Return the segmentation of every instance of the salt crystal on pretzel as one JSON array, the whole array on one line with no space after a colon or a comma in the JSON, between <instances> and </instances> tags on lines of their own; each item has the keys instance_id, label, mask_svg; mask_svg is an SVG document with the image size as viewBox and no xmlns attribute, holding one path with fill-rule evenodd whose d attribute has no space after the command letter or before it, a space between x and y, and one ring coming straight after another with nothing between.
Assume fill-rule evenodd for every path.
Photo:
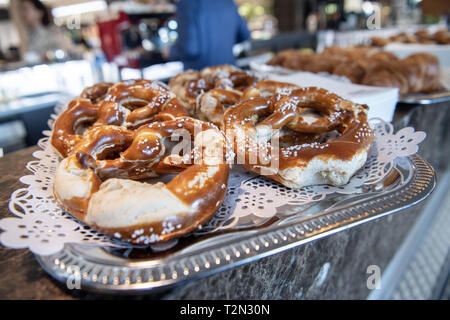
<instances>
[{"instance_id":1,"label":"salt crystal on pretzel","mask_svg":"<svg viewBox=\"0 0 450 320\"><path fill-rule=\"evenodd\" d=\"M179 74L170 80L169 86L192 116L212 122L220 127L222 123L222 119L225 109L238 102L246 88L255 85L261 78L251 73L229 65L218 65L220 66L208 67L203 69L198 72L190 70Z\"/></svg>"}]
</instances>

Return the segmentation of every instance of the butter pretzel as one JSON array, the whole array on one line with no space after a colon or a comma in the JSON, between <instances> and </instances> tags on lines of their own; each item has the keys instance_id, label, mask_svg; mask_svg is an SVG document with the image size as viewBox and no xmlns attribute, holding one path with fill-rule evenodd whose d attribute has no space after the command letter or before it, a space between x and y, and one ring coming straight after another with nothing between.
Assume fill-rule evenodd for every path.
<instances>
[{"instance_id":1,"label":"butter pretzel","mask_svg":"<svg viewBox=\"0 0 450 320\"><path fill-rule=\"evenodd\" d=\"M220 206L226 194L229 168L225 161L227 156L222 150L228 145L225 135L214 126L196 119L183 117L145 125L133 131L117 126L92 127L85 135L83 141L76 146L71 154L60 163L57 169L54 182L54 195L67 211L83 222L106 234L122 240L140 244L156 243L179 237L199 228L212 217ZM170 139L179 130L185 130L194 141L194 149L185 156L181 156L176 152L171 155L173 146ZM153 184L132 180L155 175L173 166L179 166L173 171L181 172L167 184L160 182ZM180 163L173 162L174 158L182 159Z\"/></svg>"},{"instance_id":2,"label":"butter pretzel","mask_svg":"<svg viewBox=\"0 0 450 320\"><path fill-rule=\"evenodd\" d=\"M245 152L245 160L243 164L249 170L266 175L288 187L295 188L319 184L328 184L339 186L347 183L352 175L363 166L367 158L368 151L374 138L373 133L367 122L367 106L353 103L323 89L311 87L294 90L289 95L276 95L269 97L244 100L226 111L224 120L227 136L235 138L235 152ZM337 133L337 137L325 141L327 134ZM279 145L272 143L272 137L281 137ZM257 160L252 163L250 158Z\"/></svg>"}]
</instances>

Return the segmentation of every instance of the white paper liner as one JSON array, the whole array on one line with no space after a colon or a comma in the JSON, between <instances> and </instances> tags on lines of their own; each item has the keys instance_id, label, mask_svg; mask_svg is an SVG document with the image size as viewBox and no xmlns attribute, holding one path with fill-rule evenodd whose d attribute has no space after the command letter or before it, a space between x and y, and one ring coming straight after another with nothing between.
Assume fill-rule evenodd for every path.
<instances>
[{"instance_id":1,"label":"white paper liner","mask_svg":"<svg viewBox=\"0 0 450 320\"><path fill-rule=\"evenodd\" d=\"M297 190L290 189L264 177L248 172L237 166L231 171L228 192L223 204L211 221L194 234L200 235L220 230L260 224L277 215L279 207L290 206L295 210L283 210L284 214L288 212L298 212L300 208L314 204L332 194L360 194L364 186L376 183L386 177L392 167L396 158L410 156L418 151L418 145L427 135L423 132L417 132L411 127L403 128L394 135L392 125L379 119L372 119L370 123L375 132L375 139L365 166L344 187L334 187L325 185L308 187ZM52 191L54 173L58 164L59 158L48 142L51 131L44 131L45 138L41 139L38 144L41 150L32 153L35 159L27 163L27 169L33 174L22 177L20 181L28 186L13 192L9 207L14 216L0 220L0 229L4 229L0 236L0 240L3 245L10 248L28 248L34 253L40 255L54 254L63 248L65 243L73 243L94 246L130 246L108 237L85 225L64 211L54 199ZM49 127L53 126L55 115L49 121ZM161 250L161 245L157 245L154 250ZM56 112L60 112L63 108L57 107Z\"/></svg>"}]
</instances>

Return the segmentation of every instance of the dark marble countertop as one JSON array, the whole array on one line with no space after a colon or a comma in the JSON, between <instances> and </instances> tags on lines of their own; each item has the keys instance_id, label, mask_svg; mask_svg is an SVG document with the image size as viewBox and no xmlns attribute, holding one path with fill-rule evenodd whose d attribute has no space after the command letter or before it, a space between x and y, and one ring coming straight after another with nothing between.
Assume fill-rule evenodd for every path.
<instances>
[{"instance_id":1,"label":"dark marble countertop","mask_svg":"<svg viewBox=\"0 0 450 320\"><path fill-rule=\"evenodd\" d=\"M130 298L139 299L153 298L164 299L365 299L371 291L367 287L367 266L376 265L383 271L420 215L427 200L424 202L395 214L372 221L292 249L198 280L190 282L160 293ZM0 246L0 299L81 299L116 298L111 296L94 294L81 291L69 291L48 276L28 250L14 250ZM450 102L422 106L398 105L394 120L394 124L396 131L406 126L412 126L417 130L427 131L428 136L420 146L420 154L435 167L438 179L448 168L450 121ZM22 186L18 179L27 173L26 166L37 146L7 155L0 160L0 219L10 215L8 204L11 193Z\"/></svg>"}]
</instances>

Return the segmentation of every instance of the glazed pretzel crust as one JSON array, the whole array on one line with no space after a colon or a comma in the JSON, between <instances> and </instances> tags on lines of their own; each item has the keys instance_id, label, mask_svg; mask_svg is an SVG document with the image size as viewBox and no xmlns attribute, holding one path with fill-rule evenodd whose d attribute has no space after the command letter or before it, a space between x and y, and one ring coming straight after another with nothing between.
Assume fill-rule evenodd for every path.
<instances>
[{"instance_id":1,"label":"glazed pretzel crust","mask_svg":"<svg viewBox=\"0 0 450 320\"><path fill-rule=\"evenodd\" d=\"M71 154L60 163L55 176L54 193L57 200L75 217L102 232L111 236L136 243L152 243L164 241L184 235L198 228L213 216L226 195L229 167L225 160L226 138L215 126L189 117L181 117L172 120L148 124L134 131L118 126L109 125L91 128L85 135L83 141L76 146ZM171 154L169 140L179 130L186 130L194 140L194 148L188 157L182 157L177 154ZM181 172L167 184L159 183L154 184L132 180L158 175L166 171ZM173 159L182 160L177 162Z\"/></svg>"},{"instance_id":2,"label":"glazed pretzel crust","mask_svg":"<svg viewBox=\"0 0 450 320\"><path fill-rule=\"evenodd\" d=\"M56 119L50 142L60 156L67 157L77 143L81 142L85 130L93 126L114 125L121 126L131 129L135 129L142 125L156 121L168 120L187 115L187 112L165 85L157 81L143 80L132 80L114 85L107 83L99 84L84 90L80 97L70 102L66 110Z\"/></svg>"},{"instance_id":3,"label":"glazed pretzel crust","mask_svg":"<svg viewBox=\"0 0 450 320\"><path fill-rule=\"evenodd\" d=\"M367 106L355 104L325 90L313 87L294 90L285 95L279 94L264 98L254 98L242 101L233 108L228 109L224 118L224 126L229 137L246 137L246 141L234 141L236 154L245 149L245 161L244 166L250 170L261 174L263 169L267 169L265 175L291 188L299 188L310 185L321 184L344 185L349 179L365 163L368 151L373 140L373 133L367 122ZM271 137L279 136L282 129L288 133L281 137L279 146L271 143ZM325 134L332 131L337 132L338 136L327 141L322 141ZM259 157L255 157L256 152L260 152ZM249 158L256 159L252 164Z\"/></svg>"}]
</instances>

